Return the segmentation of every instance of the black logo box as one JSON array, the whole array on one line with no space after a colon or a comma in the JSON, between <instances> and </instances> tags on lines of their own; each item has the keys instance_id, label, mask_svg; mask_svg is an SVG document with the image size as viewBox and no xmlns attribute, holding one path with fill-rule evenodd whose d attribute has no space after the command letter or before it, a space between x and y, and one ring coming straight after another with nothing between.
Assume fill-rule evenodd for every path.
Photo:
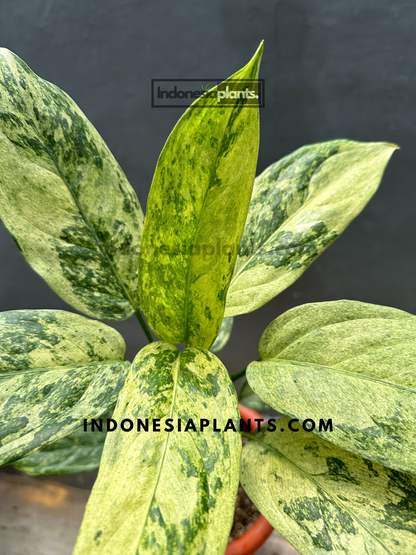
<instances>
[{"instance_id":1,"label":"black logo box","mask_svg":"<svg viewBox=\"0 0 416 555\"><path fill-rule=\"evenodd\" d=\"M208 108L234 107L236 103L224 103L213 106L200 105L198 106L190 106L197 98L187 99L190 103L178 104L158 104L155 102L157 99L157 88L161 86L161 84L186 83L199 83L199 88L195 90L201 91L201 97L206 91L202 90L202 85L212 84L213 87L221 84L226 80L222 79L151 79L151 107L154 108ZM227 79L227 83L237 82L240 84L251 84L256 83L258 90L258 102L250 104L248 102L245 107L261 108L265 107L265 79L253 80Z\"/></svg>"}]
</instances>

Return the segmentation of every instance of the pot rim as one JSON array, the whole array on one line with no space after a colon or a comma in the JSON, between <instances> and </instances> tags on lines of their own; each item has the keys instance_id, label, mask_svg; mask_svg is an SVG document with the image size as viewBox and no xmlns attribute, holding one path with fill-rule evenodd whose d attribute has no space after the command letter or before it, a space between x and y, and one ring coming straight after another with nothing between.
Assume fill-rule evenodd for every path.
<instances>
[{"instance_id":1,"label":"pot rim","mask_svg":"<svg viewBox=\"0 0 416 555\"><path fill-rule=\"evenodd\" d=\"M270 535L274 529L261 513L259 517L256 521L243 535L230 542L227 546L225 555L250 555L262 545ZM261 415L256 411L239 404L240 415L244 421L249 418L253 419L257 418L265 422Z\"/></svg>"}]
</instances>

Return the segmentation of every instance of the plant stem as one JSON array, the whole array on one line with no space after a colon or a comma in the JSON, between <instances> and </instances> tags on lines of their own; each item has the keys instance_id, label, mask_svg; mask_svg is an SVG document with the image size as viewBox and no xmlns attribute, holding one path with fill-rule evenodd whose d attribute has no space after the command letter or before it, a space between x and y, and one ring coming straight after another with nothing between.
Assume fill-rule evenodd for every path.
<instances>
[{"instance_id":1,"label":"plant stem","mask_svg":"<svg viewBox=\"0 0 416 555\"><path fill-rule=\"evenodd\" d=\"M233 382L234 382L245 375L246 371L246 368L244 368L244 369L234 374L231 374L230 377L232 381Z\"/></svg>"},{"instance_id":2,"label":"plant stem","mask_svg":"<svg viewBox=\"0 0 416 555\"><path fill-rule=\"evenodd\" d=\"M135 314L145 334L149 341L149 342L153 342L154 341L152 337L151 333L139 310L135 310Z\"/></svg>"}]
</instances>

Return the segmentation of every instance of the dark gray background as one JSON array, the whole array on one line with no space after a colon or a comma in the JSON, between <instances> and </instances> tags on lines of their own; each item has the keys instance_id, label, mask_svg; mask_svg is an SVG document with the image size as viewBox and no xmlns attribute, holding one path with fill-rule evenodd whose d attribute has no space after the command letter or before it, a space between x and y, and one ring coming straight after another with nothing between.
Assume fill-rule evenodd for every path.
<instances>
[{"instance_id":1,"label":"dark gray background","mask_svg":"<svg viewBox=\"0 0 416 555\"><path fill-rule=\"evenodd\" d=\"M398 143L403 148L395 153L376 196L345 233L317 260L298 282L257 312L237 318L232 339L220 355L231 372L235 372L257 357L258 338L269 322L290 307L307 302L347 298L394 306L416 313L414 244L416 236L415 206L416 144L416 4L410 0L293 0L289 1L213 0L206 2L171 0L144 2L134 0L102 1L0 0L0 44L16 52L41 76L61 87L74 98L104 137L145 206L154 168L161 148L183 110L150 108L150 83L152 78L199 78L228 76L244 65L264 38L266 43L260 77L266 79L266 108L261 111L261 143L258 172L284 155L305 144L342 137L366 141L386 141ZM3 227L0 231L0 310L24 308L68 308L28 266ZM136 320L131 319L116 326L127 338L129 358L146 342Z\"/></svg>"}]
</instances>

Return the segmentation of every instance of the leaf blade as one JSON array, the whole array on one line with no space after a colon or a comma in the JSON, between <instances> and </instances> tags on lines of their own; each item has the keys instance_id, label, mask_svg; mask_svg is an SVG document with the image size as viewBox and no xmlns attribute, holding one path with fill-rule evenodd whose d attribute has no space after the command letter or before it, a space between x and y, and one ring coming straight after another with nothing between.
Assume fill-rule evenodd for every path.
<instances>
[{"instance_id":1,"label":"leaf blade","mask_svg":"<svg viewBox=\"0 0 416 555\"><path fill-rule=\"evenodd\" d=\"M212 345L209 350L214 353L218 352L223 349L228 342L231 335L234 321L234 318L224 318L222 322L220 330L217 337Z\"/></svg>"},{"instance_id":2,"label":"leaf blade","mask_svg":"<svg viewBox=\"0 0 416 555\"><path fill-rule=\"evenodd\" d=\"M385 143L362 143L346 140L337 140L303 147L267 168L255 181L252 198L233 276L227 297L225 316L233 316L253 311L262 306L294 282L307 268L344 230L361 211L376 191L386 165L396 146Z\"/></svg>"},{"instance_id":3,"label":"leaf blade","mask_svg":"<svg viewBox=\"0 0 416 555\"><path fill-rule=\"evenodd\" d=\"M72 433L82 426L84 418L98 418L114 405L131 363L124 361L125 343L117 331L100 322L92 321L79 315L53 310L22 310L0 313L0 466L16 461Z\"/></svg>"},{"instance_id":4,"label":"leaf blade","mask_svg":"<svg viewBox=\"0 0 416 555\"><path fill-rule=\"evenodd\" d=\"M239 403L248 408L255 410L260 413L266 411L270 408L267 404L262 401L254 392L250 386L248 382L246 377L244 377L240 388L239 397Z\"/></svg>"},{"instance_id":5,"label":"leaf blade","mask_svg":"<svg viewBox=\"0 0 416 555\"><path fill-rule=\"evenodd\" d=\"M0 375L7 372L16 372L30 368L45 368L71 365L93 361L116 360L125 360L126 347L122 336L114 329L100 322L88 319L82 316L65 311L44 309L42 310L14 310L0 313Z\"/></svg>"},{"instance_id":6,"label":"leaf blade","mask_svg":"<svg viewBox=\"0 0 416 555\"><path fill-rule=\"evenodd\" d=\"M415 451L416 447L415 419L416 401L416 317L396 309L352 301L334 301L296 307L274 321L265 332L260 342L260 362L250 363L247 372L247 379L254 392L265 402L280 412L303 420L310 418L318 422L320 418L332 418L334 425L333 432L314 430L315 434L347 450L383 465L405 472L416 473Z\"/></svg>"},{"instance_id":7,"label":"leaf blade","mask_svg":"<svg viewBox=\"0 0 416 555\"><path fill-rule=\"evenodd\" d=\"M120 396L113 418L118 421L127 417L133 419L150 417L150 431L130 434L114 432L107 439L98 478L88 505L74 553L91 555L116 551L128 555L137 553L195 553L209 545L210 553L224 553L231 526L238 483L241 442L239 434L215 433L206 430L202 433L177 431L177 423L173 432L151 432L153 418L181 418L185 421L218 414L218 427L227 417L239 419L237 400L226 370L214 355L202 350L191 348L186 349L180 354L174 346L164 343L155 343L144 348L135 359L124 389ZM112 500L115 496L119 500L115 509Z\"/></svg>"},{"instance_id":8,"label":"leaf blade","mask_svg":"<svg viewBox=\"0 0 416 555\"><path fill-rule=\"evenodd\" d=\"M137 281L138 252L143 224L143 215L135 193L103 140L75 103L60 89L35 75L21 59L6 49L0 49L0 150L2 161L0 172L0 217L30 265L65 301L87 315L108 320L123 320L139 308Z\"/></svg>"},{"instance_id":9,"label":"leaf blade","mask_svg":"<svg viewBox=\"0 0 416 555\"><path fill-rule=\"evenodd\" d=\"M266 432L259 441L250 442L243 448L241 480L245 490L267 520L295 547L304 555L317 555L323 553L346 553L350 555L369 553L376 555L405 555L416 550L416 509L415 505L416 477L401 473L362 459L302 430L296 433L287 433L288 418L278 422L287 432ZM259 468L265 469L261 474Z\"/></svg>"},{"instance_id":10,"label":"leaf blade","mask_svg":"<svg viewBox=\"0 0 416 555\"><path fill-rule=\"evenodd\" d=\"M83 428L78 430L59 440L47 445L41 449L13 463L13 466L31 476L41 476L73 474L95 470L99 467L106 436L106 432L92 432L90 425L88 431L84 432Z\"/></svg>"},{"instance_id":11,"label":"leaf blade","mask_svg":"<svg viewBox=\"0 0 416 555\"><path fill-rule=\"evenodd\" d=\"M289 419L279 420L279 426L283 426L286 432L265 432L261 440L250 442L243 448L241 481L249 496L269 522L303 555L333 554L342 552L351 555L366 553L377 555L406 555L416 550L416 508L415 504L416 478L367 461L302 430L296 433L287 433ZM259 467L265 470L261 473L257 472Z\"/></svg>"},{"instance_id":12,"label":"leaf blade","mask_svg":"<svg viewBox=\"0 0 416 555\"><path fill-rule=\"evenodd\" d=\"M85 363L80 365L46 369L37 372L31 371L5 374L0 377L2 392L7 399L1 404L0 465L8 464L37 451L42 447L54 442L76 431L82 425L83 419L100 418L115 402L124 382L125 376L130 366L129 362L114 361Z\"/></svg>"},{"instance_id":13,"label":"leaf blade","mask_svg":"<svg viewBox=\"0 0 416 555\"><path fill-rule=\"evenodd\" d=\"M198 100L184 114L172 132L160 156L150 191L140 256L139 281L144 314L154 332L161 338L176 344L184 342L191 346L209 348L219 331L224 312L226 295L242 235L253 184L259 143L259 124L258 107L246 107L243 99L231 108L218 107L217 99L204 97L204 107L200 107L202 100ZM237 80L257 79L262 49L262 44L249 64L226 81L238 88ZM215 94L216 86L209 94Z\"/></svg>"}]
</instances>

